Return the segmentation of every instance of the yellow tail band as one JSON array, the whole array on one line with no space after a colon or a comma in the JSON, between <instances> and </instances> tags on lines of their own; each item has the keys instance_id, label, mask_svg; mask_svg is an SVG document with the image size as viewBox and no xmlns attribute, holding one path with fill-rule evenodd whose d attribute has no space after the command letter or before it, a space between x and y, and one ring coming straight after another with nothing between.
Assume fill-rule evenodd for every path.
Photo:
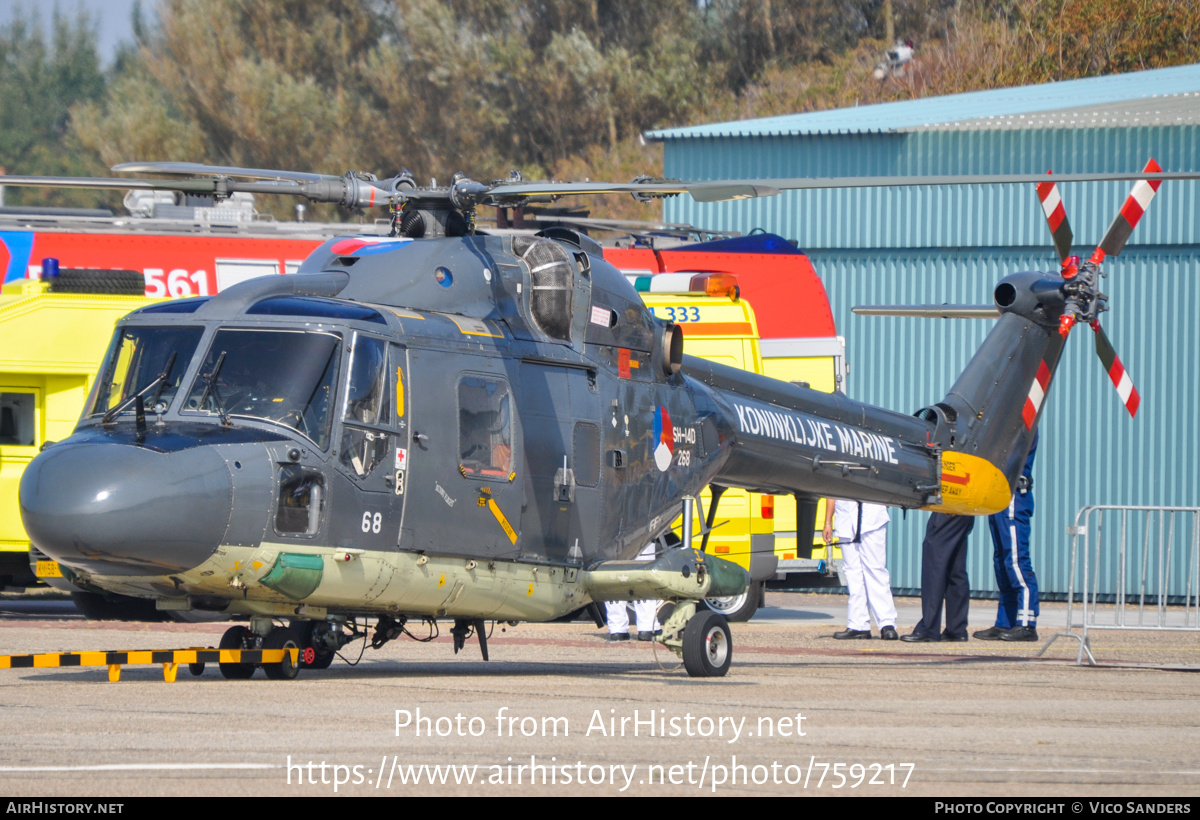
<instances>
[{"instance_id":1,"label":"yellow tail band","mask_svg":"<svg viewBox=\"0 0 1200 820\"><path fill-rule=\"evenodd\" d=\"M1012 496L1012 489L1002 472L990 462L979 457L947 450L942 457L941 492L943 503L922 508L931 511L960 515L989 515L1007 508Z\"/></svg>"}]
</instances>

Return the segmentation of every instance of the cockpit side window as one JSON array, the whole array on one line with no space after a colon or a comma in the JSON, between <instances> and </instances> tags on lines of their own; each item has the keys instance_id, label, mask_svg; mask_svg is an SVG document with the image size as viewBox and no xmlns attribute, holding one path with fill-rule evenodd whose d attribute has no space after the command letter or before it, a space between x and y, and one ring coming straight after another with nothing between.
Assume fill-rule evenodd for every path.
<instances>
[{"instance_id":1,"label":"cockpit side window","mask_svg":"<svg viewBox=\"0 0 1200 820\"><path fill-rule=\"evenodd\" d=\"M390 424L392 411L391 392L388 388L387 343L371 336L358 335L355 341L348 376L345 404L344 424L339 455L342 464L360 478L370 475L391 455L389 430L381 429Z\"/></svg>"},{"instance_id":2,"label":"cockpit side window","mask_svg":"<svg viewBox=\"0 0 1200 820\"><path fill-rule=\"evenodd\" d=\"M506 479L513 469L512 446L512 400L508 384L503 380L479 376L467 375L460 380L458 390L459 419L460 468L464 475Z\"/></svg>"},{"instance_id":3,"label":"cockpit side window","mask_svg":"<svg viewBox=\"0 0 1200 820\"><path fill-rule=\"evenodd\" d=\"M389 424L391 408L387 388L386 345L382 340L368 336L359 335L355 342L349 373L345 417L347 421L383 425Z\"/></svg>"}]
</instances>

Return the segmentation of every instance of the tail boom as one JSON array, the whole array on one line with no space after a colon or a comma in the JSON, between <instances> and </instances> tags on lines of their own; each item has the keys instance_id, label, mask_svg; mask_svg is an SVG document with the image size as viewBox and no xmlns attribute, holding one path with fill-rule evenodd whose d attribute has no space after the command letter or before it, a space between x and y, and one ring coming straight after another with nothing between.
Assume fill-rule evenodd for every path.
<instances>
[{"instance_id":1,"label":"tail boom","mask_svg":"<svg viewBox=\"0 0 1200 820\"><path fill-rule=\"evenodd\" d=\"M999 319L943 400L910 416L850 400L843 394L826 394L685 355L682 373L709 389L722 417L729 455L711 479L712 483L764 492L848 498L907 508L919 508L959 515L987 515L1007 508L1030 447L1065 343L1057 328L1067 306L1065 279L1056 273L1023 272L1010 275L997 284L994 296ZM1089 305L1097 299L1094 283L1087 277L1072 280L1073 294Z\"/></svg>"},{"instance_id":2,"label":"tail boom","mask_svg":"<svg viewBox=\"0 0 1200 820\"><path fill-rule=\"evenodd\" d=\"M938 472L937 451L925 444L934 427L921 419L853 401L843 395L822 393L685 355L683 373L709 387L732 436L731 453L712 482L761 492L852 498L915 509L937 500Z\"/></svg>"}]
</instances>

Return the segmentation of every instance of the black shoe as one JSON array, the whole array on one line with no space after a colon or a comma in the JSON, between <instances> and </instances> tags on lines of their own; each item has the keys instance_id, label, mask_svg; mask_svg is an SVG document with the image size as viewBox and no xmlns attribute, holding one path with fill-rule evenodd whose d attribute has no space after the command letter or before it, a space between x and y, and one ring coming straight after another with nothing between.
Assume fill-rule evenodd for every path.
<instances>
[{"instance_id":1,"label":"black shoe","mask_svg":"<svg viewBox=\"0 0 1200 820\"><path fill-rule=\"evenodd\" d=\"M941 638L940 636L932 636L922 633L914 632L913 633L901 636L900 640L907 642L940 642Z\"/></svg>"},{"instance_id":2,"label":"black shoe","mask_svg":"<svg viewBox=\"0 0 1200 820\"><path fill-rule=\"evenodd\" d=\"M899 637L897 632L894 626L883 626L880 631L880 638L883 640L897 640Z\"/></svg>"},{"instance_id":3,"label":"black shoe","mask_svg":"<svg viewBox=\"0 0 1200 820\"><path fill-rule=\"evenodd\" d=\"M976 639L991 641L1000 640L1003 633L1008 630L997 626L994 626L987 629L974 632L973 635Z\"/></svg>"},{"instance_id":4,"label":"black shoe","mask_svg":"<svg viewBox=\"0 0 1200 820\"><path fill-rule=\"evenodd\" d=\"M614 642L629 641L631 636L627 633L609 633L607 640L610 642Z\"/></svg>"},{"instance_id":5,"label":"black shoe","mask_svg":"<svg viewBox=\"0 0 1200 820\"><path fill-rule=\"evenodd\" d=\"M654 633L649 631L639 631L637 634L636 640L643 642L647 642L652 641L654 637Z\"/></svg>"},{"instance_id":6,"label":"black shoe","mask_svg":"<svg viewBox=\"0 0 1200 820\"><path fill-rule=\"evenodd\" d=\"M969 639L965 633L958 635L952 634L947 631L943 631L941 638L943 642L967 642Z\"/></svg>"},{"instance_id":7,"label":"black shoe","mask_svg":"<svg viewBox=\"0 0 1200 820\"><path fill-rule=\"evenodd\" d=\"M833 638L840 640L854 640L863 639L868 640L872 638L871 630L859 630L847 629L834 633Z\"/></svg>"},{"instance_id":8,"label":"black shoe","mask_svg":"<svg viewBox=\"0 0 1200 820\"><path fill-rule=\"evenodd\" d=\"M1033 642L1038 640L1036 628L1031 626L1017 626L1001 632L999 639L1003 641L1020 642Z\"/></svg>"}]
</instances>

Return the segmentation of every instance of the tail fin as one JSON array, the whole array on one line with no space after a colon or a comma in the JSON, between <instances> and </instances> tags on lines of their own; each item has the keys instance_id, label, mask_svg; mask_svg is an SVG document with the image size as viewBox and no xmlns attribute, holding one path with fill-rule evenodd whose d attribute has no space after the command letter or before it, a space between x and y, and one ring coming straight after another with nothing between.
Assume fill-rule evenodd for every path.
<instances>
[{"instance_id":1,"label":"tail fin","mask_svg":"<svg viewBox=\"0 0 1200 820\"><path fill-rule=\"evenodd\" d=\"M957 514L987 514L1005 508L1033 441L1043 404L1071 328L1080 320L1090 324L1096 334L1096 351L1130 416L1135 415L1141 399L1097 318L1107 307L1107 296L1099 291L1100 265L1106 257L1118 255L1162 182L1142 180L1137 182L1099 247L1085 263L1071 254L1072 235L1060 195L1054 183L1040 183L1036 189L1062 264L1061 274L1020 273L1004 278L993 293L999 321L942 402L916 414L936 426L931 441L942 450L941 500L928 509ZM961 317L987 316L989 310L981 306L947 306L901 310L889 306L873 310L880 315L937 315ZM1150 174L1161 170L1152 158L1143 170Z\"/></svg>"},{"instance_id":2,"label":"tail fin","mask_svg":"<svg viewBox=\"0 0 1200 820\"><path fill-rule=\"evenodd\" d=\"M996 298L1003 314L942 402L917 414L937 425L934 440L942 449L941 503L928 509L957 514L990 514L1009 506L1012 489L1030 449L1046 395L1060 359L1065 340L1057 331L1057 311L1044 309L1062 281L1058 276L1031 273L1010 275L997 287ZM1036 293L1038 301L1027 316L1018 307ZM1006 307L1000 299L1014 297ZM1027 298L1015 298L1019 288Z\"/></svg>"}]
</instances>

